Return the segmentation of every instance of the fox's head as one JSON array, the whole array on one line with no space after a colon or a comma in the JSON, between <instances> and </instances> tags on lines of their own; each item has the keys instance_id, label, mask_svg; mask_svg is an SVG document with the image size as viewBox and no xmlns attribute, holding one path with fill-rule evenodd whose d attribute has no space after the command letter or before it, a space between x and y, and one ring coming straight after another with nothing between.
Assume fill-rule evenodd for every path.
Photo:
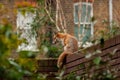
<instances>
[{"instance_id":1,"label":"fox's head","mask_svg":"<svg viewBox=\"0 0 120 80\"><path fill-rule=\"evenodd\" d=\"M53 44L55 44L60 41L62 40L60 39L63 39L65 34L64 33L56 32L58 33L54 33L53 40Z\"/></svg>"},{"instance_id":2,"label":"fox's head","mask_svg":"<svg viewBox=\"0 0 120 80\"><path fill-rule=\"evenodd\" d=\"M53 38L53 42L51 43L56 44L59 40L58 33L54 33Z\"/></svg>"}]
</instances>

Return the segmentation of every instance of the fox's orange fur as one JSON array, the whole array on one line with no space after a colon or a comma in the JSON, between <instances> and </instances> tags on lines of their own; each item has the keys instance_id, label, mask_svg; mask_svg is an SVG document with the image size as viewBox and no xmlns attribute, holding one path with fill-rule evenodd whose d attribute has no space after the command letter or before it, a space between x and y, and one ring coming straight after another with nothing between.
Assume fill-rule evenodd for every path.
<instances>
[{"instance_id":1,"label":"fox's orange fur","mask_svg":"<svg viewBox=\"0 0 120 80\"><path fill-rule=\"evenodd\" d=\"M76 51L78 50L78 43L77 39L73 36L69 34L65 33L57 33L54 37L54 44L57 40L61 40L64 47L64 49L63 54L62 52L58 59L57 65L59 68L62 67L63 63L63 61L66 55L72 54Z\"/></svg>"}]
</instances>

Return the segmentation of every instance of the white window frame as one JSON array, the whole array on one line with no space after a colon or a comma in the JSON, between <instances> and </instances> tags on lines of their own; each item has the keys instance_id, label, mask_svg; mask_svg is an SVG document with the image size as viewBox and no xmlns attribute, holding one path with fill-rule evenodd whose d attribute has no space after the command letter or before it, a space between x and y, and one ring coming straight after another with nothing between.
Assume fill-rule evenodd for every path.
<instances>
[{"instance_id":1,"label":"white window frame","mask_svg":"<svg viewBox=\"0 0 120 80\"><path fill-rule=\"evenodd\" d=\"M75 17L75 6L80 6L79 5L83 4L91 6L91 13L90 14L92 19L93 15L93 4L88 2L77 2L79 3L74 3L74 19ZM77 18L80 19L80 20L77 21L80 21L80 25L82 24L85 25L86 24L90 24L91 26L90 25L91 29L91 34L93 37L94 31L93 23L91 22L81 22L81 19L82 18ZM75 22L75 18L74 20L74 24L78 25L79 23L79 22ZM80 8L78 7L79 9L80 10ZM80 13L81 13L82 12L80 12Z\"/></svg>"},{"instance_id":2,"label":"white window frame","mask_svg":"<svg viewBox=\"0 0 120 80\"><path fill-rule=\"evenodd\" d=\"M20 32L20 37L18 38L22 39L26 39L27 43L28 44L24 43L21 43L18 47L18 51L36 51L34 52L38 51L37 46L37 41L36 37L37 35L35 31L34 35L32 34L31 34L33 30L32 29L31 25L30 25L33 21L34 16L35 18L35 14L31 12L25 12L25 14L24 16L21 12L21 9L18 9L16 22L17 26L17 33L19 34Z\"/></svg>"}]
</instances>

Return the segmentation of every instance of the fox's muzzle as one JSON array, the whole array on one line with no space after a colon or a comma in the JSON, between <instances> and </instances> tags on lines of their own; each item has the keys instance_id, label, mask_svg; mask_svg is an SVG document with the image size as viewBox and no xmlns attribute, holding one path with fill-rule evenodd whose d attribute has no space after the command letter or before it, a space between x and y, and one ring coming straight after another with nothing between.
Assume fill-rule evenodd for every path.
<instances>
[{"instance_id":1,"label":"fox's muzzle","mask_svg":"<svg viewBox=\"0 0 120 80\"><path fill-rule=\"evenodd\" d=\"M55 38L52 43L55 44L57 43L57 40Z\"/></svg>"}]
</instances>

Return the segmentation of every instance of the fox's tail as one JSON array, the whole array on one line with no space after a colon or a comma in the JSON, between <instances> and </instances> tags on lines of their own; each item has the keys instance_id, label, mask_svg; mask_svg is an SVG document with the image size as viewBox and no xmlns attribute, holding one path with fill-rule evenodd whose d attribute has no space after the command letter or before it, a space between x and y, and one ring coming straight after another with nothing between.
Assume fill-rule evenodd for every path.
<instances>
[{"instance_id":1,"label":"fox's tail","mask_svg":"<svg viewBox=\"0 0 120 80\"><path fill-rule=\"evenodd\" d=\"M72 52L70 52L64 51L59 57L57 63L58 68L62 68L65 60L65 58L68 54L72 54Z\"/></svg>"}]
</instances>

